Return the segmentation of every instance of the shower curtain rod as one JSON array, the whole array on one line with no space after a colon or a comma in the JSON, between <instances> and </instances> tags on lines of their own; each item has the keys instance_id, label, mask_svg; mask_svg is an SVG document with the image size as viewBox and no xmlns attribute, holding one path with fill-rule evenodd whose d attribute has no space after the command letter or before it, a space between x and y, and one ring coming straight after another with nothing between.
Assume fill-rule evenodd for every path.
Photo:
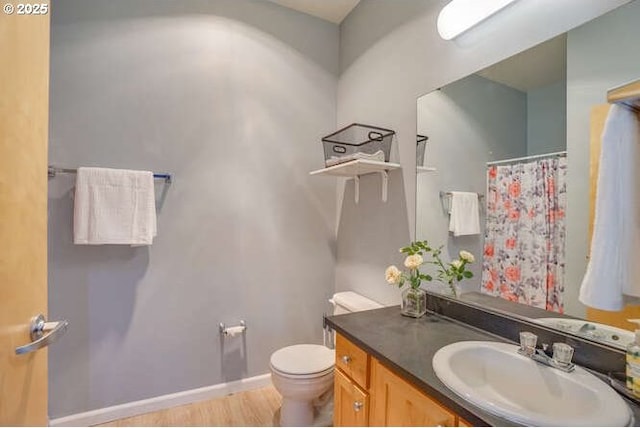
<instances>
[{"instance_id":1,"label":"shower curtain rod","mask_svg":"<svg viewBox=\"0 0 640 428\"><path fill-rule=\"evenodd\" d=\"M541 158L552 157L556 157L554 156L561 157L567 155L567 151L560 151L562 152L557 152L545 154L528 156L522 157L503 160L487 162L486 165L493 165L513 162L527 160L532 160Z\"/></svg>"}]
</instances>

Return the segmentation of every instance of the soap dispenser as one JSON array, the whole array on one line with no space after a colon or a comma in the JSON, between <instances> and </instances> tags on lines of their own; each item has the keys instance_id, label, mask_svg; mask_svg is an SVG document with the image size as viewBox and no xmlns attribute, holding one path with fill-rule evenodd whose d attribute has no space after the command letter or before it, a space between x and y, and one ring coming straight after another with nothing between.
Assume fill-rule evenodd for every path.
<instances>
[{"instance_id":1,"label":"soap dispenser","mask_svg":"<svg viewBox=\"0 0 640 428\"><path fill-rule=\"evenodd\" d=\"M640 319L628 319L629 322L638 324L638 327L635 331L635 339L627 346L626 355L626 385L629 390L633 391L634 395L640 397Z\"/></svg>"}]
</instances>

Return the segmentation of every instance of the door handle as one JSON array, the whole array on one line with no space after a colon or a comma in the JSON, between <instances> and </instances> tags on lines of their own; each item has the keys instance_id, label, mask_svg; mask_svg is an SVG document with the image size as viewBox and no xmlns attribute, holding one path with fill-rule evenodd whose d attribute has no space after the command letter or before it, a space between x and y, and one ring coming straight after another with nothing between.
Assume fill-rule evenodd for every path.
<instances>
[{"instance_id":1,"label":"door handle","mask_svg":"<svg viewBox=\"0 0 640 428\"><path fill-rule=\"evenodd\" d=\"M32 342L16 348L14 352L18 355L29 353L45 347L59 339L67 330L69 323L67 320L52 322L46 322L44 315L40 314L32 319L30 325L30 335Z\"/></svg>"}]
</instances>

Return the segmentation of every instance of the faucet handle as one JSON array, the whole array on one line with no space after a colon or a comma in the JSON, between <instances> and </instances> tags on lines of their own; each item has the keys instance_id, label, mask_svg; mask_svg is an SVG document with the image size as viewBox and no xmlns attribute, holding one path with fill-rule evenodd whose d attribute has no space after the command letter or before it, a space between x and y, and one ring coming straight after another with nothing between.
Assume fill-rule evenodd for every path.
<instances>
[{"instance_id":1,"label":"faucet handle","mask_svg":"<svg viewBox=\"0 0 640 428\"><path fill-rule=\"evenodd\" d=\"M520 349L528 355L532 355L535 351L537 340L537 336L530 332L519 332L520 340Z\"/></svg>"},{"instance_id":2,"label":"faucet handle","mask_svg":"<svg viewBox=\"0 0 640 428\"><path fill-rule=\"evenodd\" d=\"M553 344L553 361L558 365L563 366L567 366L571 364L572 357L574 352L574 348L567 344L558 342Z\"/></svg>"}]
</instances>

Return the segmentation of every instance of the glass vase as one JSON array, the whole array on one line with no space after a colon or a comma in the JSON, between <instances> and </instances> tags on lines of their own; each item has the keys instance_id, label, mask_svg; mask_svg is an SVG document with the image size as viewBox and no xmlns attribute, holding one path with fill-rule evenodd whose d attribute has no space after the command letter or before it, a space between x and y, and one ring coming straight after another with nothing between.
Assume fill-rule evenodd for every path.
<instances>
[{"instance_id":1,"label":"glass vase","mask_svg":"<svg viewBox=\"0 0 640 428\"><path fill-rule=\"evenodd\" d=\"M417 318L423 316L426 312L426 292L419 288L408 288L402 291L401 311L402 315Z\"/></svg>"},{"instance_id":2,"label":"glass vase","mask_svg":"<svg viewBox=\"0 0 640 428\"><path fill-rule=\"evenodd\" d=\"M456 298L458 297L460 293L460 289L459 285L455 282L451 282L449 283L448 284L449 289L447 294L453 297Z\"/></svg>"}]
</instances>

